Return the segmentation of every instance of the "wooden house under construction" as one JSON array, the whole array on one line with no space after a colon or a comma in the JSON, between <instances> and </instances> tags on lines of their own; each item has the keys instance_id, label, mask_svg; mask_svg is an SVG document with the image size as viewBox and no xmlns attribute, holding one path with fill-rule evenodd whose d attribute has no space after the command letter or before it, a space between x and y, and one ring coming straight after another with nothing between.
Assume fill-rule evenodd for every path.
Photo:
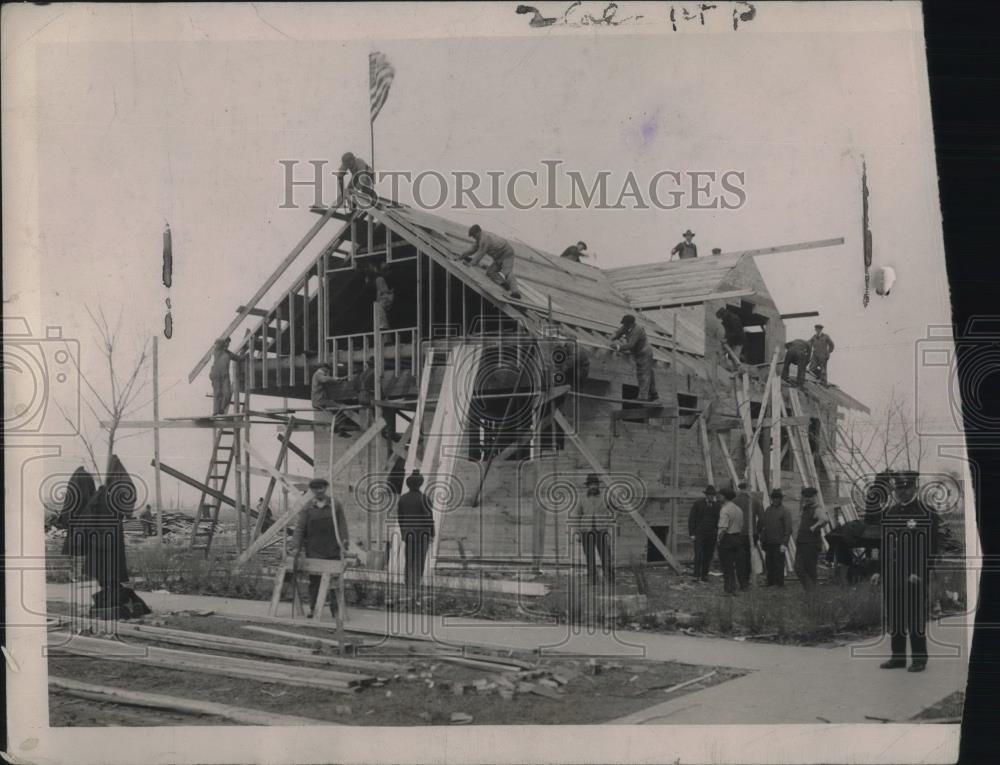
<instances>
[{"instance_id":1,"label":"wooden house under construction","mask_svg":"<svg viewBox=\"0 0 1000 765\"><path fill-rule=\"evenodd\" d=\"M352 540L379 551L392 534L392 502L404 474L417 467L425 474L439 524L434 565L567 563L571 557L566 517L589 472L598 472L621 510L616 556L619 563L666 561L675 567L678 545L686 542L686 511L708 482L720 485L746 477L760 493L779 485L791 496L805 483L816 485L827 499L837 497L835 455L831 438L843 408L866 409L839 388L808 382L801 390L782 386L777 374L786 338L784 320L755 264L755 251L607 269L571 262L512 239L521 298L516 301L477 268L456 259L470 244L467 225L381 199L371 209L313 208L319 220L227 328L240 357L236 411L217 432L202 501L218 513L219 496L244 509L252 474L271 476L271 487L300 490L303 477L288 469L288 448L312 462L314 475L332 478L333 493L345 502ZM635 314L653 345L658 405L639 404L633 362L609 346L623 314ZM746 365L734 372L723 358L717 309L727 304L739 311L747 328ZM278 464L254 464L260 452L251 445L251 421L287 424ZM378 327L367 266L384 263L394 294L387 327ZM310 407L312 375L322 361L331 363L336 380L321 391L323 409ZM251 553L280 536L276 527L261 535L259 522L245 524L240 543ZM268 309L260 305L292 267L299 273ZM262 396L290 401L281 411L258 404ZM297 430L311 432L311 442L290 443ZM782 248L796 249L842 243L832 240ZM585 380L577 367L584 354L590 363ZM233 491L225 486L233 472L240 477Z\"/></svg>"}]
</instances>

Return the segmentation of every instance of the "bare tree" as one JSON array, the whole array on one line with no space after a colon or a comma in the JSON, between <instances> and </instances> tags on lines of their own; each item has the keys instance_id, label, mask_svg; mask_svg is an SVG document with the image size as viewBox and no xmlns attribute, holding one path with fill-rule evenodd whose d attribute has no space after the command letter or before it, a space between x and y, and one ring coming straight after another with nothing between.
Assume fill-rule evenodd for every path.
<instances>
[{"instance_id":1,"label":"bare tree","mask_svg":"<svg viewBox=\"0 0 1000 765\"><path fill-rule=\"evenodd\" d=\"M883 407L865 421L854 417L831 433L824 433L825 445L828 451L833 454L839 467L855 485L863 484L873 475L880 472L905 469L919 471L928 447L918 432L918 424L922 418L922 411L914 412L910 401L895 388L890 391Z\"/></svg>"},{"instance_id":2,"label":"bare tree","mask_svg":"<svg viewBox=\"0 0 1000 765\"><path fill-rule=\"evenodd\" d=\"M77 362L77 371L84 386L80 398L105 433L105 458L103 472L99 467L96 455L100 446L97 439L90 436L82 424L78 431L78 436L85 449L98 480L109 472L116 444L122 440L142 434L144 430L138 430L125 436L119 436L118 432L122 420L137 408L136 403L149 381L144 374L148 359L148 340L144 342L131 361L127 362L122 361L121 312L112 328L102 308L98 308L96 315L89 306L84 306L96 331L94 342L101 352L107 373L107 390L102 394ZM64 411L62 416L70 421Z\"/></svg>"}]
</instances>

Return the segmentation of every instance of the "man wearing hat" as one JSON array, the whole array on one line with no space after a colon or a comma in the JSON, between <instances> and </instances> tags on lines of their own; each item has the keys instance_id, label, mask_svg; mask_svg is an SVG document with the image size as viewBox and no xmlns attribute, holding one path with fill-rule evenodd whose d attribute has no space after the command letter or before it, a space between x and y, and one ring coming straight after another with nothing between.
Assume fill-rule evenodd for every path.
<instances>
[{"instance_id":1,"label":"man wearing hat","mask_svg":"<svg viewBox=\"0 0 1000 765\"><path fill-rule=\"evenodd\" d=\"M213 360L209 375L213 391L213 415L225 414L232 398L232 387L230 373L230 362L240 358L229 350L230 338L224 337L216 340L213 347Z\"/></svg>"},{"instance_id":2,"label":"man wearing hat","mask_svg":"<svg viewBox=\"0 0 1000 765\"><path fill-rule=\"evenodd\" d=\"M714 486L708 485L704 490L704 497L697 500L693 503L688 520L688 528L694 551L694 577L702 581L708 581L710 566L715 550L720 508L718 497Z\"/></svg>"},{"instance_id":3,"label":"man wearing hat","mask_svg":"<svg viewBox=\"0 0 1000 765\"><path fill-rule=\"evenodd\" d=\"M597 581L597 569L596 556L600 556L603 577L606 587L610 588L614 582L614 565L612 549L613 541L612 536L615 526L615 518L601 491L598 474L590 473L585 480L585 493L569 514L569 524L580 541L584 551L589 585L595 585Z\"/></svg>"},{"instance_id":4,"label":"man wearing hat","mask_svg":"<svg viewBox=\"0 0 1000 765\"><path fill-rule=\"evenodd\" d=\"M675 246L670 252L671 256L676 255L680 259L697 258L697 248L693 241L695 234L689 229L683 233L684 239Z\"/></svg>"},{"instance_id":5,"label":"man wearing hat","mask_svg":"<svg viewBox=\"0 0 1000 765\"><path fill-rule=\"evenodd\" d=\"M349 547L348 528L342 505L327 494L329 482L321 477L309 481L309 488L313 493L300 510L292 539L291 549L297 567L302 558L330 560L340 560ZM309 574L309 593L312 612L316 613L323 605L317 602L321 577L319 574ZM330 601L331 614L336 615L336 605Z\"/></svg>"},{"instance_id":6,"label":"man wearing hat","mask_svg":"<svg viewBox=\"0 0 1000 765\"><path fill-rule=\"evenodd\" d=\"M758 528L758 536L764 549L767 586L784 587L785 554L793 529L793 520L790 510L783 506L783 492L779 487L770 492L771 504L763 511Z\"/></svg>"},{"instance_id":7,"label":"man wearing hat","mask_svg":"<svg viewBox=\"0 0 1000 765\"><path fill-rule=\"evenodd\" d=\"M818 563L822 542L822 527L829 523L829 517L825 509L818 501L818 491L811 486L802 489L802 502L801 513L796 540L796 553L794 569L806 591L814 590L818 583Z\"/></svg>"},{"instance_id":8,"label":"man wearing hat","mask_svg":"<svg viewBox=\"0 0 1000 765\"><path fill-rule=\"evenodd\" d=\"M470 227L468 234L473 240L472 246L459 255L459 259L473 266L478 265L484 256L489 255L492 263L486 268L486 276L516 299L521 298L514 272L515 253L510 243L501 237L485 232L478 224Z\"/></svg>"},{"instance_id":9,"label":"man wearing hat","mask_svg":"<svg viewBox=\"0 0 1000 765\"><path fill-rule=\"evenodd\" d=\"M938 550L940 517L917 496L918 474L914 471L902 471L894 476L893 499L882 518L881 575L883 606L886 630L890 636L892 657L880 666L885 669L906 667L906 642L909 637L912 662L908 671L917 672L924 670L928 659L926 631L929 610L928 593L928 577Z\"/></svg>"},{"instance_id":10,"label":"man wearing hat","mask_svg":"<svg viewBox=\"0 0 1000 765\"><path fill-rule=\"evenodd\" d=\"M578 241L575 245L570 245L561 253L560 257L565 258L577 263L580 263L582 258L591 257L591 255L586 251L587 247L586 243L582 241Z\"/></svg>"},{"instance_id":11,"label":"man wearing hat","mask_svg":"<svg viewBox=\"0 0 1000 765\"><path fill-rule=\"evenodd\" d=\"M420 491L425 480L418 470L414 470L406 479L407 492L401 495L397 504L397 519L405 546L405 566L404 573L407 595L419 603L419 590L425 564L426 556L432 544L435 531L434 520L429 498Z\"/></svg>"},{"instance_id":12,"label":"man wearing hat","mask_svg":"<svg viewBox=\"0 0 1000 765\"><path fill-rule=\"evenodd\" d=\"M823 332L823 324L814 325L815 333L810 339L812 352L809 370L818 377L822 385L828 386L827 371L828 360L835 347L831 338Z\"/></svg>"},{"instance_id":13,"label":"man wearing hat","mask_svg":"<svg viewBox=\"0 0 1000 765\"><path fill-rule=\"evenodd\" d=\"M654 401L659 398L656 388L652 347L649 342L644 328L638 325L633 315L624 315L621 321L621 325L611 338L611 347L616 351L630 351L635 364L639 401Z\"/></svg>"}]
</instances>

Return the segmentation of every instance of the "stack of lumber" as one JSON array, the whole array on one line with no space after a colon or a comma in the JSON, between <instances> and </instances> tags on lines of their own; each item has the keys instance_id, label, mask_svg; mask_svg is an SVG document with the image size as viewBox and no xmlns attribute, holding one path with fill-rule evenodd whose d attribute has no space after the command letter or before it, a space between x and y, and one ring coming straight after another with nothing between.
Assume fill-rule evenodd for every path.
<instances>
[{"instance_id":1,"label":"stack of lumber","mask_svg":"<svg viewBox=\"0 0 1000 765\"><path fill-rule=\"evenodd\" d=\"M288 665L282 665L256 660L170 649L156 646L147 646L140 650L135 646L120 641L74 635L64 632L50 632L49 637L49 651L59 653L116 661L121 661L163 668L240 678L264 682L319 688L342 693L351 693L374 681L374 677L354 673ZM132 635L141 634L150 628L144 628ZM298 655L292 660L301 660ZM275 645L283 651L289 650ZM163 640L162 636L152 639Z\"/></svg>"}]
</instances>

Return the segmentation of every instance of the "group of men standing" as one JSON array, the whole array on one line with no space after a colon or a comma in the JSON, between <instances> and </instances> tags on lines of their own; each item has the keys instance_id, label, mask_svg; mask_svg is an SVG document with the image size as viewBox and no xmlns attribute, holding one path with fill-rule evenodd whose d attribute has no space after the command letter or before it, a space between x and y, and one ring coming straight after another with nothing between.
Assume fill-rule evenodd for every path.
<instances>
[{"instance_id":1,"label":"group of men standing","mask_svg":"<svg viewBox=\"0 0 1000 765\"><path fill-rule=\"evenodd\" d=\"M792 513L783 504L784 495L781 489L772 490L768 507L764 508L758 499L749 493L746 482L740 482L736 490L726 486L717 492L714 486L707 486L703 496L692 505L688 521L688 531L694 550L694 578L707 582L713 555L716 551L724 579L724 590L729 594L748 589L751 581L753 544L751 538L751 529L764 555L767 586L784 587L785 557L793 531ZM822 527L830 521L818 500L816 488L807 487L802 490L802 508L796 541L795 570L807 591L816 586L818 580L817 567L821 543Z\"/></svg>"}]
</instances>

